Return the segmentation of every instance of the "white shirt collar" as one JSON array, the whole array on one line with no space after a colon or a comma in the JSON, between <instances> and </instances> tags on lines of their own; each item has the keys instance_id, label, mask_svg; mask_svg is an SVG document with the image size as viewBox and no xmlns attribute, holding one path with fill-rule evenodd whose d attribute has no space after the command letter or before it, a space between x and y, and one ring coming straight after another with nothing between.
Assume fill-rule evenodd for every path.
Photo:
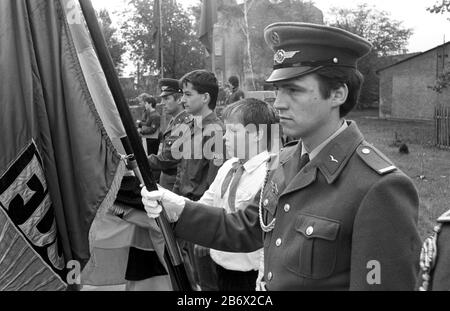
<instances>
[{"instance_id":1,"label":"white shirt collar","mask_svg":"<svg viewBox=\"0 0 450 311\"><path fill-rule=\"evenodd\" d=\"M307 151L305 146L302 140L302 151L301 156L302 156L306 153L308 153L310 161L312 161L320 152L323 148L335 138L346 129L348 128L348 124L344 119L343 125L333 134L318 146L313 150L310 152Z\"/></svg>"},{"instance_id":2,"label":"white shirt collar","mask_svg":"<svg viewBox=\"0 0 450 311\"><path fill-rule=\"evenodd\" d=\"M243 164L244 168L247 173L250 173L256 169L270 158L270 153L266 150L255 156L251 158L246 162ZM232 163L239 161L239 159L238 158L234 158Z\"/></svg>"}]
</instances>

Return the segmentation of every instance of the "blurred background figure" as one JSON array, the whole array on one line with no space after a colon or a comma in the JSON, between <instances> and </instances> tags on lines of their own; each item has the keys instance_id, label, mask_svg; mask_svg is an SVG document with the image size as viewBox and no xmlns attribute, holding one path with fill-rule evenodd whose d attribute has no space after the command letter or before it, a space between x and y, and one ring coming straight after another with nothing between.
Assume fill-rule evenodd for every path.
<instances>
[{"instance_id":1,"label":"blurred background figure","mask_svg":"<svg viewBox=\"0 0 450 311\"><path fill-rule=\"evenodd\" d=\"M230 76L228 80L229 83L231 88L231 95L229 96L227 101L226 104L229 105L242 99L245 98L245 94L244 93L239 87L239 78L236 76Z\"/></svg>"},{"instance_id":2,"label":"blurred background figure","mask_svg":"<svg viewBox=\"0 0 450 311\"><path fill-rule=\"evenodd\" d=\"M144 93L138 96L139 103L145 107L142 117L140 121L138 121L138 131L146 141L147 154L149 155L158 153L160 141L160 128L161 118L160 114L156 111L156 99L148 94Z\"/></svg>"}]
</instances>

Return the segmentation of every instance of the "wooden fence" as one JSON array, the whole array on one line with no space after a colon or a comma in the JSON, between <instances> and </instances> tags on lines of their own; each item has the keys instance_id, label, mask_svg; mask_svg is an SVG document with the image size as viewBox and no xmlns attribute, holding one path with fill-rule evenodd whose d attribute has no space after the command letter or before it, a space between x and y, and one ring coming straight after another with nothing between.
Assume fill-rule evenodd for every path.
<instances>
[{"instance_id":1,"label":"wooden fence","mask_svg":"<svg viewBox=\"0 0 450 311\"><path fill-rule=\"evenodd\" d=\"M435 114L436 136L436 143L438 147L446 149L450 149L450 106L437 105L435 108Z\"/></svg>"}]
</instances>

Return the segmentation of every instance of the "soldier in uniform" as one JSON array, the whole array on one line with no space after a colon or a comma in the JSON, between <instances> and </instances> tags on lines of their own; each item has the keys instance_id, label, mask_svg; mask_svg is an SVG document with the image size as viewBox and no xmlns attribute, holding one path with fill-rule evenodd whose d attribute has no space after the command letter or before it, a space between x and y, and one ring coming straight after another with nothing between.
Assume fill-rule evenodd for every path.
<instances>
[{"instance_id":1,"label":"soldier in uniform","mask_svg":"<svg viewBox=\"0 0 450 311\"><path fill-rule=\"evenodd\" d=\"M179 137L177 134L177 128L182 124L188 124L192 121L192 117L185 111L182 101L182 90L180 89L178 80L166 78L159 80L159 86L161 90L160 96L164 105L164 111L172 117L167 127L162 136L162 149L159 155L150 155L148 159L152 170L161 171L160 181L160 185L166 189L172 190L175 183L177 172L177 167L180 162L180 159L175 159L172 154L171 149L173 144Z\"/></svg>"},{"instance_id":2,"label":"soldier in uniform","mask_svg":"<svg viewBox=\"0 0 450 311\"><path fill-rule=\"evenodd\" d=\"M423 245L420 260L420 266L421 268L419 288L420 291L450 291L450 210L437 219L438 224L434 228L434 234L426 240Z\"/></svg>"},{"instance_id":3,"label":"soldier in uniform","mask_svg":"<svg viewBox=\"0 0 450 311\"><path fill-rule=\"evenodd\" d=\"M347 31L327 26L303 23L275 23L265 28L265 40L275 53L273 71L267 81L274 84L278 91L274 107L279 110L281 127L286 134L301 139L296 143L291 143L269 162L262 190L256 200L244 210L228 215L221 209L203 206L165 190L150 192L142 190L143 201L149 217L157 217L162 209L157 200L161 200L170 218L175 223L175 235L201 245L230 252L249 252L264 246L264 264L263 289L272 290L414 290L417 281L419 252L421 243L417 228L419 200L417 192L411 180L384 155L364 139L355 122L346 120L345 116L357 103L363 78L357 69L357 61L371 50L371 43Z\"/></svg>"}]
</instances>

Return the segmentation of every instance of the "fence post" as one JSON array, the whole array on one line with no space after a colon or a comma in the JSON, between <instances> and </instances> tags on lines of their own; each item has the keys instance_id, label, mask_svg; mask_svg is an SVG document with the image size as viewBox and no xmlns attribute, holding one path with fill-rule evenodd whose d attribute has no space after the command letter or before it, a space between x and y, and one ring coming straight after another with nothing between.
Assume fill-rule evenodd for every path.
<instances>
[{"instance_id":1,"label":"fence post","mask_svg":"<svg viewBox=\"0 0 450 311\"><path fill-rule=\"evenodd\" d=\"M449 111L450 113L450 107L445 107L445 140L446 144L445 145L447 148L450 147L450 116Z\"/></svg>"}]
</instances>

